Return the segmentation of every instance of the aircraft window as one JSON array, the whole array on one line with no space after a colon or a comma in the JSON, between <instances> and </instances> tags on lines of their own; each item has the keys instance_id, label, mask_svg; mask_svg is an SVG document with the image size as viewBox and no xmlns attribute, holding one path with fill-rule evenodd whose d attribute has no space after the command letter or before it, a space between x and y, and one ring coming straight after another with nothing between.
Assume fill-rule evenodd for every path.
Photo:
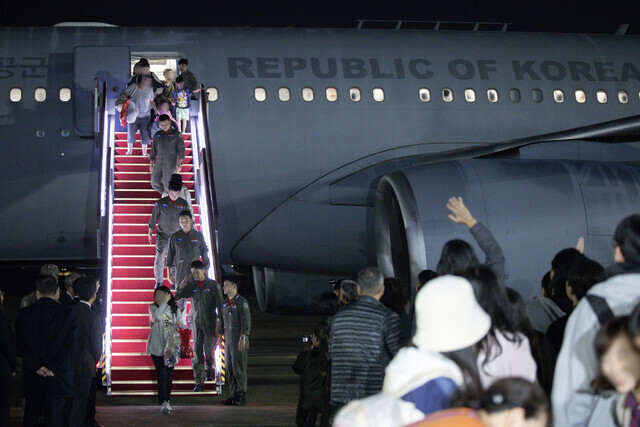
<instances>
[{"instance_id":1,"label":"aircraft window","mask_svg":"<svg viewBox=\"0 0 640 427\"><path fill-rule=\"evenodd\" d=\"M511 101L515 103L520 102L521 98L520 92L519 90L514 88L515 89L510 89L509 93L510 99Z\"/></svg>"},{"instance_id":2,"label":"aircraft window","mask_svg":"<svg viewBox=\"0 0 640 427\"><path fill-rule=\"evenodd\" d=\"M314 97L314 93L312 88L307 87L302 89L302 94L303 100L308 102L313 101Z\"/></svg>"},{"instance_id":3,"label":"aircraft window","mask_svg":"<svg viewBox=\"0 0 640 427\"><path fill-rule=\"evenodd\" d=\"M71 97L71 90L68 88L61 88L59 92L59 97L62 102L66 102L70 101Z\"/></svg>"},{"instance_id":4,"label":"aircraft window","mask_svg":"<svg viewBox=\"0 0 640 427\"><path fill-rule=\"evenodd\" d=\"M628 103L629 100L628 95L626 91L620 90L622 91L618 91L618 99L620 103L624 104Z\"/></svg>"},{"instance_id":5,"label":"aircraft window","mask_svg":"<svg viewBox=\"0 0 640 427\"><path fill-rule=\"evenodd\" d=\"M290 91L289 89L285 87L281 87L278 92L279 96L279 99L284 102L286 102L290 100Z\"/></svg>"},{"instance_id":6,"label":"aircraft window","mask_svg":"<svg viewBox=\"0 0 640 427\"><path fill-rule=\"evenodd\" d=\"M453 100L453 93L451 89L447 88L446 88L442 90L442 96L444 101L447 102L452 102Z\"/></svg>"},{"instance_id":7,"label":"aircraft window","mask_svg":"<svg viewBox=\"0 0 640 427\"><path fill-rule=\"evenodd\" d=\"M476 101L476 95L474 90L472 89L465 89L464 93L466 101L471 103Z\"/></svg>"},{"instance_id":8,"label":"aircraft window","mask_svg":"<svg viewBox=\"0 0 640 427\"><path fill-rule=\"evenodd\" d=\"M374 88L373 91L373 97L376 102L380 102L384 101L384 90L381 88Z\"/></svg>"},{"instance_id":9,"label":"aircraft window","mask_svg":"<svg viewBox=\"0 0 640 427\"><path fill-rule=\"evenodd\" d=\"M36 88L34 94L35 100L38 102L42 102L46 100L46 89L44 88Z\"/></svg>"},{"instance_id":10,"label":"aircraft window","mask_svg":"<svg viewBox=\"0 0 640 427\"><path fill-rule=\"evenodd\" d=\"M607 101L607 93L603 90L598 90L596 93L597 99L599 103L606 103Z\"/></svg>"},{"instance_id":11,"label":"aircraft window","mask_svg":"<svg viewBox=\"0 0 640 427\"><path fill-rule=\"evenodd\" d=\"M352 101L357 102L361 100L361 93L359 88L350 88L349 93L350 98Z\"/></svg>"},{"instance_id":12,"label":"aircraft window","mask_svg":"<svg viewBox=\"0 0 640 427\"><path fill-rule=\"evenodd\" d=\"M419 97L422 102L429 102L430 100L430 93L429 89L425 88L420 88L419 91Z\"/></svg>"},{"instance_id":13,"label":"aircraft window","mask_svg":"<svg viewBox=\"0 0 640 427\"><path fill-rule=\"evenodd\" d=\"M21 89L16 87L17 88L12 88L10 91L10 100L15 103L20 101L22 97L22 91Z\"/></svg>"},{"instance_id":14,"label":"aircraft window","mask_svg":"<svg viewBox=\"0 0 640 427\"><path fill-rule=\"evenodd\" d=\"M576 90L575 92L575 96L576 102L581 103L585 103L586 101L586 95L584 91L582 90Z\"/></svg>"},{"instance_id":15,"label":"aircraft window","mask_svg":"<svg viewBox=\"0 0 640 427\"><path fill-rule=\"evenodd\" d=\"M260 102L262 102L266 100L266 92L265 88L260 87L256 87L258 88L255 88L254 93L255 99Z\"/></svg>"},{"instance_id":16,"label":"aircraft window","mask_svg":"<svg viewBox=\"0 0 640 427\"><path fill-rule=\"evenodd\" d=\"M209 102L213 102L218 100L218 92L217 88L213 87L210 87L206 89L207 99Z\"/></svg>"},{"instance_id":17,"label":"aircraft window","mask_svg":"<svg viewBox=\"0 0 640 427\"><path fill-rule=\"evenodd\" d=\"M337 101L338 97L337 89L333 87L328 87L326 90L326 98L329 102L333 102Z\"/></svg>"},{"instance_id":18,"label":"aircraft window","mask_svg":"<svg viewBox=\"0 0 640 427\"><path fill-rule=\"evenodd\" d=\"M563 103L564 101L564 94L562 90L558 90L558 89L553 91L553 94L555 102L559 103Z\"/></svg>"},{"instance_id":19,"label":"aircraft window","mask_svg":"<svg viewBox=\"0 0 640 427\"><path fill-rule=\"evenodd\" d=\"M538 103L542 102L543 98L543 94L542 94L541 90L537 89L533 89L531 92L532 100L537 103Z\"/></svg>"},{"instance_id":20,"label":"aircraft window","mask_svg":"<svg viewBox=\"0 0 640 427\"><path fill-rule=\"evenodd\" d=\"M488 89L487 92L487 97L489 101L490 102L494 103L498 101L498 94L497 90L493 89Z\"/></svg>"}]
</instances>

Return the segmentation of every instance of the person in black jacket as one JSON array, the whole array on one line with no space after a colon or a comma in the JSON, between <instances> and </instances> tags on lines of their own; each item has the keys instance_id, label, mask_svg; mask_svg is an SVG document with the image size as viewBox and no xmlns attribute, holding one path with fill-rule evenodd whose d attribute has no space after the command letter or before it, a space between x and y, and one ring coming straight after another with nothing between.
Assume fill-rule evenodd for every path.
<instances>
[{"instance_id":1,"label":"person in black jacket","mask_svg":"<svg viewBox=\"0 0 640 427\"><path fill-rule=\"evenodd\" d=\"M453 197L448 200L446 207L452 212L448 217L452 222L466 225L486 257L484 265L492 269L500 283L504 284L505 270L506 261L501 247L490 231L485 225L474 218L460 197ZM441 276L448 274L462 276L467 269L481 264L476 255L472 246L464 240L454 239L444 245L440 259L437 266L437 274Z\"/></svg>"},{"instance_id":2,"label":"person in black jacket","mask_svg":"<svg viewBox=\"0 0 640 427\"><path fill-rule=\"evenodd\" d=\"M323 381L318 337L314 334L306 350L300 353L292 366L293 371L300 376L300 388L299 397L296 415L296 426L301 427L316 426L317 416L322 411L323 401Z\"/></svg>"},{"instance_id":3,"label":"person in black jacket","mask_svg":"<svg viewBox=\"0 0 640 427\"><path fill-rule=\"evenodd\" d=\"M0 290L0 426L9 426L9 404L12 381L16 371L16 352L8 322L4 315L3 305L4 295Z\"/></svg>"},{"instance_id":4,"label":"person in black jacket","mask_svg":"<svg viewBox=\"0 0 640 427\"><path fill-rule=\"evenodd\" d=\"M84 425L88 399L92 382L95 377L96 365L102 354L102 321L98 313L91 308L91 304L95 301L97 290L96 281L89 277L81 277L75 281L74 287L80 302L73 307L77 324L76 340L73 348L72 359L74 370L74 390L69 425L72 427Z\"/></svg>"},{"instance_id":5,"label":"person in black jacket","mask_svg":"<svg viewBox=\"0 0 640 427\"><path fill-rule=\"evenodd\" d=\"M22 377L25 399L25 411L23 421L24 426L36 426L40 412L44 408L45 426L61 426L64 399L72 396L73 388L73 369L71 363L71 353L75 339L76 322L74 312L58 303L59 291L57 283L52 277L39 277L36 283L36 292L37 302L20 310L16 322L17 349L22 358Z\"/></svg>"},{"instance_id":6,"label":"person in black jacket","mask_svg":"<svg viewBox=\"0 0 640 427\"><path fill-rule=\"evenodd\" d=\"M65 292L61 294L59 300L60 304L73 307L80 301L77 295L74 290L74 284L77 279L84 276L84 274L74 272L70 272L65 278L64 282Z\"/></svg>"}]
</instances>

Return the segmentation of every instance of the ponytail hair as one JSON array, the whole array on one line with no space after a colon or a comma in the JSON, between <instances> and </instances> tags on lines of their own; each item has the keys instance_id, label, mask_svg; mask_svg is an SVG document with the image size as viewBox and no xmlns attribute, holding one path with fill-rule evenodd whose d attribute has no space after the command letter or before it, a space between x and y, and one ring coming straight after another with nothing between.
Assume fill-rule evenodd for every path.
<instances>
[{"instance_id":1,"label":"ponytail hair","mask_svg":"<svg viewBox=\"0 0 640 427\"><path fill-rule=\"evenodd\" d=\"M524 411L525 419L537 418L542 414L550 414L550 408L549 402L542 388L537 384L533 383L521 378L508 378L497 381L483 392L478 393L462 390L454 395L452 402L452 407L467 407L476 410L481 410L490 414L510 410L516 408L522 408Z\"/></svg>"},{"instance_id":2,"label":"ponytail hair","mask_svg":"<svg viewBox=\"0 0 640 427\"><path fill-rule=\"evenodd\" d=\"M178 305L177 304L174 296L169 288L165 286L158 286L154 291L154 297L157 292L162 292L167 294L171 297L167 303L167 304L171 309L174 314L176 313L178 309Z\"/></svg>"}]
</instances>

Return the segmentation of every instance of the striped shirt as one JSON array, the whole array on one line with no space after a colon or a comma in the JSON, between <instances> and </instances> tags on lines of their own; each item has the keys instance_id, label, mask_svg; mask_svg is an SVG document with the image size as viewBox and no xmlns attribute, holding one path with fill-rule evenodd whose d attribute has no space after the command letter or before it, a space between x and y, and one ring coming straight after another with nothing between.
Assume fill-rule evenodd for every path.
<instances>
[{"instance_id":1,"label":"striped shirt","mask_svg":"<svg viewBox=\"0 0 640 427\"><path fill-rule=\"evenodd\" d=\"M394 312L372 297L363 295L357 301L350 303L336 314L333 322L330 345L331 364L331 404L337 406L344 405L352 400L359 399L378 393L382 390L385 368L398 351L400 347L401 333L399 318Z\"/></svg>"}]
</instances>

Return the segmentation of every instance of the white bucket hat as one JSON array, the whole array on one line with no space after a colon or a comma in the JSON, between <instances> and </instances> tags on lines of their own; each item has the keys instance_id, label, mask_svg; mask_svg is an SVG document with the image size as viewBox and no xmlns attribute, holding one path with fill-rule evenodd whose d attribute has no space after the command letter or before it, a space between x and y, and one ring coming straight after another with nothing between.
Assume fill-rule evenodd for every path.
<instances>
[{"instance_id":1,"label":"white bucket hat","mask_svg":"<svg viewBox=\"0 0 640 427\"><path fill-rule=\"evenodd\" d=\"M128 124L132 124L133 123L137 120L138 114L138 109L135 103L131 101L128 107L126 119Z\"/></svg>"},{"instance_id":2,"label":"white bucket hat","mask_svg":"<svg viewBox=\"0 0 640 427\"><path fill-rule=\"evenodd\" d=\"M418 347L437 352L447 352L459 350L470 346L481 340L489 332L491 325L490 316L481 308L476 299L472 286L465 278L449 275L433 279L418 292L415 303L416 321L416 332L412 342Z\"/></svg>"}]
</instances>

